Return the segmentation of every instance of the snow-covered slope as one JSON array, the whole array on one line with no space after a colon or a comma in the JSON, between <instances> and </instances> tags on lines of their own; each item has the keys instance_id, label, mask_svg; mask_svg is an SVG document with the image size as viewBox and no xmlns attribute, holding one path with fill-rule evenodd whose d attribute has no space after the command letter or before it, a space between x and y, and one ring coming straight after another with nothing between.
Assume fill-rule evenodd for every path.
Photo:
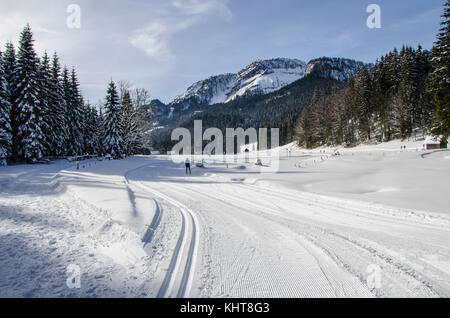
<instances>
[{"instance_id":1,"label":"snow-covered slope","mask_svg":"<svg viewBox=\"0 0 450 318\"><path fill-rule=\"evenodd\" d=\"M254 62L238 73L237 81L228 95L226 102L233 100L238 97L243 96L259 94L267 94L278 90L285 86L286 86L305 76L306 63L296 59L278 59L259 61Z\"/></svg>"},{"instance_id":2,"label":"snow-covered slope","mask_svg":"<svg viewBox=\"0 0 450 318\"><path fill-rule=\"evenodd\" d=\"M48 165L18 165L0 168L0 297L75 297L260 298L359 297L415 298L450 297L450 218L447 199L450 171L450 151L422 151L422 141L394 142L385 144L345 149L341 148L300 149L291 144L272 151L253 152L237 156L193 156L192 162L203 162L206 169L193 165L192 175L185 176L184 157L139 156L117 161L82 161L78 170L74 163L58 161ZM78 275L80 288L69 288ZM261 159L263 167L253 165L257 158ZM70 268L78 268L80 276Z\"/></svg>"},{"instance_id":3,"label":"snow-covered slope","mask_svg":"<svg viewBox=\"0 0 450 318\"><path fill-rule=\"evenodd\" d=\"M197 82L188 88L186 92L176 97L172 103L172 105L179 104L184 104L184 108L188 108L194 104L201 105L210 105L225 102L227 99L229 93L236 82L238 75L236 74L225 74L221 75L213 76L205 80Z\"/></svg>"},{"instance_id":4,"label":"snow-covered slope","mask_svg":"<svg viewBox=\"0 0 450 318\"><path fill-rule=\"evenodd\" d=\"M306 63L296 59L276 58L278 59L263 60L255 61L236 74L225 74L211 77L205 80L197 82L188 88L186 92L176 97L170 105L182 105L182 108L186 109L194 105L210 105L228 102L233 100L240 96L246 96L258 94L265 94L273 92L282 88L305 76Z\"/></svg>"}]
</instances>

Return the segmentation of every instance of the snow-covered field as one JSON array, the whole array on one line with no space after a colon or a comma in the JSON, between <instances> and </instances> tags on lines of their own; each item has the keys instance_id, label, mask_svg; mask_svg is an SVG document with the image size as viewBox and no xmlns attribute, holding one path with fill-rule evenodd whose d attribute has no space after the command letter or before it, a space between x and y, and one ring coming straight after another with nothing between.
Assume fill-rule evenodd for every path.
<instances>
[{"instance_id":1,"label":"snow-covered field","mask_svg":"<svg viewBox=\"0 0 450 318\"><path fill-rule=\"evenodd\" d=\"M450 211L448 203L450 168L450 151L423 151L421 142L394 143L346 149L301 150L291 145L281 149L280 170L262 174L251 160L228 158L226 163L221 158L205 157L205 168L193 168L192 176L185 176L183 164L175 163L168 157L135 157L120 161L88 161L80 163L80 170L73 164L61 161L49 165L0 167L0 297L323 297L450 297ZM81 274L81 289L69 289L66 282L71 273L67 271L70 265L80 266ZM269 165L274 159L261 154L262 164ZM407 151L399 151L402 144L407 145ZM332 156L338 150L341 156Z\"/></svg>"}]
</instances>

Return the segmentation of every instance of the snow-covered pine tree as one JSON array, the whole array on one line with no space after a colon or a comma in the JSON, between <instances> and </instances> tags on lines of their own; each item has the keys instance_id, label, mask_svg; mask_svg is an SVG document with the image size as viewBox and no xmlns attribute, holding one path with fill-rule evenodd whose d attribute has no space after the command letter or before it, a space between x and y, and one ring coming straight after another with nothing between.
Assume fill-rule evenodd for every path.
<instances>
[{"instance_id":1,"label":"snow-covered pine tree","mask_svg":"<svg viewBox=\"0 0 450 318\"><path fill-rule=\"evenodd\" d=\"M373 134L377 139L380 142L384 141L386 137L386 128L387 118L386 114L387 104L387 92L386 92L384 79L386 75L384 69L384 56L379 60L378 60L372 71L373 75L373 82L372 86L373 90L373 109L374 113L373 120Z\"/></svg>"},{"instance_id":2,"label":"snow-covered pine tree","mask_svg":"<svg viewBox=\"0 0 450 318\"><path fill-rule=\"evenodd\" d=\"M371 79L370 75L368 71L364 66L357 71L355 78L355 98L354 100L356 113L358 118L359 134L361 138L361 141L369 141L371 138L371 113L372 109L371 96Z\"/></svg>"},{"instance_id":3,"label":"snow-covered pine tree","mask_svg":"<svg viewBox=\"0 0 450 318\"><path fill-rule=\"evenodd\" d=\"M74 67L72 69L70 77L71 95L69 101L70 106L69 110L71 121L69 124L68 122L71 139L71 149L70 151L71 155L81 155L83 151L83 108L83 102L79 87L79 84L76 73Z\"/></svg>"},{"instance_id":4,"label":"snow-covered pine tree","mask_svg":"<svg viewBox=\"0 0 450 318\"><path fill-rule=\"evenodd\" d=\"M438 35L438 39L432 51L432 60L433 70L430 76L429 87L429 94L431 97L431 103L433 107L433 115L430 125L432 133L435 135L444 137L444 142L447 141L450 135L450 0L448 0L444 6L444 13L442 16L443 20L441 24L442 26Z\"/></svg>"},{"instance_id":5,"label":"snow-covered pine tree","mask_svg":"<svg viewBox=\"0 0 450 318\"><path fill-rule=\"evenodd\" d=\"M65 139L67 135L66 110L64 100L64 94L61 76L61 68L58 57L56 53L54 53L52 61L51 70L51 93L50 97L51 101L51 108L53 113L54 121L54 130L55 134L54 145L54 155L58 156L62 156L67 154L66 143Z\"/></svg>"},{"instance_id":6,"label":"snow-covered pine tree","mask_svg":"<svg viewBox=\"0 0 450 318\"><path fill-rule=\"evenodd\" d=\"M81 155L83 150L83 146L82 123L83 119L82 112L82 101L79 89L78 81L74 69L69 75L69 70L65 67L63 71L62 80L63 97L64 101L66 122L67 128L65 142L66 140L66 155L73 156Z\"/></svg>"},{"instance_id":7,"label":"snow-covered pine tree","mask_svg":"<svg viewBox=\"0 0 450 318\"><path fill-rule=\"evenodd\" d=\"M121 102L121 114L122 122L123 142L123 146L122 148L125 154L130 155L132 154L135 143L137 138L136 134L137 128L136 115L133 106L129 90L125 90Z\"/></svg>"},{"instance_id":8,"label":"snow-covered pine tree","mask_svg":"<svg viewBox=\"0 0 450 318\"><path fill-rule=\"evenodd\" d=\"M414 93L416 86L413 80L414 76L416 76L416 72L412 48L404 46L400 53L400 58L399 73L400 79L398 87L397 98L395 98L397 104L395 108L396 116L400 130L400 138L405 139L411 135L413 126L413 115L415 106Z\"/></svg>"},{"instance_id":9,"label":"snow-covered pine tree","mask_svg":"<svg viewBox=\"0 0 450 318\"><path fill-rule=\"evenodd\" d=\"M98 150L97 143L98 145L97 127L96 129L97 121L97 111L89 104L84 105L84 110L85 122L83 135L84 137L84 149L86 153L91 154L98 154Z\"/></svg>"},{"instance_id":10,"label":"snow-covered pine tree","mask_svg":"<svg viewBox=\"0 0 450 318\"><path fill-rule=\"evenodd\" d=\"M82 108L83 118L82 132L83 138L83 152L87 154L96 154L95 146L96 120L92 107L89 103L85 103Z\"/></svg>"},{"instance_id":11,"label":"snow-covered pine tree","mask_svg":"<svg viewBox=\"0 0 450 318\"><path fill-rule=\"evenodd\" d=\"M414 121L416 125L421 128L425 128L427 120L426 109L426 87L431 67L431 53L427 50L423 50L423 48L419 45L415 53L415 61L417 72L417 78L413 79L417 82L417 89L415 93L415 99L417 104L414 115Z\"/></svg>"},{"instance_id":12,"label":"snow-covered pine tree","mask_svg":"<svg viewBox=\"0 0 450 318\"><path fill-rule=\"evenodd\" d=\"M79 143L80 141L80 148L79 153L82 154L88 154L88 153L85 146L86 146L86 139L90 136L86 136L87 124L89 114L83 97L80 94L79 105L79 123L78 128L80 132L79 138L80 137Z\"/></svg>"},{"instance_id":13,"label":"snow-covered pine tree","mask_svg":"<svg viewBox=\"0 0 450 318\"><path fill-rule=\"evenodd\" d=\"M12 141L10 121L10 113L11 107L10 103L8 99L8 95L7 91L8 87L6 82L3 59L0 51L0 166L4 166L7 165L7 160L11 154L11 149Z\"/></svg>"},{"instance_id":14,"label":"snow-covered pine tree","mask_svg":"<svg viewBox=\"0 0 450 318\"><path fill-rule=\"evenodd\" d=\"M302 112L296 123L295 131L299 145L308 148L313 148L317 147L321 145L321 141L320 137L321 129L320 125L321 115L321 106L322 97L319 90L315 88L312 99L311 104L306 108Z\"/></svg>"},{"instance_id":15,"label":"snow-covered pine tree","mask_svg":"<svg viewBox=\"0 0 450 318\"><path fill-rule=\"evenodd\" d=\"M42 113L39 99L37 79L38 77L38 68L39 60L34 50L33 35L30 27L28 24L22 32L19 44L19 50L17 55L16 72L16 99L18 115L18 136L20 145L19 152L20 157L28 161L33 161L42 157L44 148L43 143L43 134L41 130L40 124L42 120Z\"/></svg>"},{"instance_id":16,"label":"snow-covered pine tree","mask_svg":"<svg viewBox=\"0 0 450 318\"><path fill-rule=\"evenodd\" d=\"M122 158L123 151L122 148L123 143L122 134L123 136L122 127L122 123L120 102L118 92L115 83L111 81L108 88L107 93L105 107L104 136L104 144L105 152L111 155L114 159L118 159Z\"/></svg>"},{"instance_id":17,"label":"snow-covered pine tree","mask_svg":"<svg viewBox=\"0 0 450 318\"><path fill-rule=\"evenodd\" d=\"M351 145L355 143L359 140L358 127L358 121L357 116L358 112L355 106L355 98L356 94L355 83L355 77L353 74L349 77L348 84L348 95L346 99L346 106L344 111L345 117L345 126L343 135L344 137L344 141L347 145Z\"/></svg>"},{"instance_id":18,"label":"snow-covered pine tree","mask_svg":"<svg viewBox=\"0 0 450 318\"><path fill-rule=\"evenodd\" d=\"M51 78L50 59L46 51L39 64L38 77L38 82L40 106L42 115L41 128L43 135L43 143L45 151L45 155L55 155L54 150L56 146L56 135L55 126L56 126L54 114L53 103L51 96L53 90Z\"/></svg>"},{"instance_id":19,"label":"snow-covered pine tree","mask_svg":"<svg viewBox=\"0 0 450 318\"><path fill-rule=\"evenodd\" d=\"M83 99L83 103L81 106L81 113L82 121L81 126L82 132L81 130L82 140L82 153L85 154L90 154L92 153L89 148L90 141L91 137L91 133L89 130L90 108L90 104L85 104Z\"/></svg>"},{"instance_id":20,"label":"snow-covered pine tree","mask_svg":"<svg viewBox=\"0 0 450 318\"><path fill-rule=\"evenodd\" d=\"M19 157L18 153L19 153L18 125L18 115L16 99L15 95L16 89L15 90L16 80L16 54L14 46L11 42L7 42L5 51L3 55L4 74L6 82L6 97L10 104L10 122L12 138L11 153L11 158L14 163Z\"/></svg>"},{"instance_id":21,"label":"snow-covered pine tree","mask_svg":"<svg viewBox=\"0 0 450 318\"><path fill-rule=\"evenodd\" d=\"M100 156L104 155L105 153L104 141L105 131L105 118L104 114L103 109L101 106L98 110L94 109L97 115L96 119L97 119L95 127L96 145L95 144L96 150L96 154Z\"/></svg>"},{"instance_id":22,"label":"snow-covered pine tree","mask_svg":"<svg viewBox=\"0 0 450 318\"><path fill-rule=\"evenodd\" d=\"M73 151L71 130L72 119L71 104L72 88L67 67L63 67L61 83L63 95L63 104L65 121L66 125L64 133L64 155L74 155Z\"/></svg>"}]
</instances>

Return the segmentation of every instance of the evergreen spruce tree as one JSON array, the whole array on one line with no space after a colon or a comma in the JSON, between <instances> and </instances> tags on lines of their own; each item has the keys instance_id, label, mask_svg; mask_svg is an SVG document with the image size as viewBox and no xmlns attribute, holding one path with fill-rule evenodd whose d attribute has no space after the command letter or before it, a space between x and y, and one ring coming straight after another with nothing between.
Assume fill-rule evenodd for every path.
<instances>
[{"instance_id":1,"label":"evergreen spruce tree","mask_svg":"<svg viewBox=\"0 0 450 318\"><path fill-rule=\"evenodd\" d=\"M347 145L351 145L355 143L359 139L357 126L358 122L357 116L358 112L355 105L355 98L356 94L355 83L356 79L354 75L351 75L348 82L348 96L346 100L347 104L345 112L345 118L347 125L346 129L344 129L344 140Z\"/></svg>"},{"instance_id":2,"label":"evergreen spruce tree","mask_svg":"<svg viewBox=\"0 0 450 318\"><path fill-rule=\"evenodd\" d=\"M19 158L19 149L18 126L18 113L16 99L16 71L16 54L14 46L11 42L7 42L5 51L3 55L3 61L4 71L6 90L6 98L10 104L10 122L12 138L11 151L11 158L13 162L17 161Z\"/></svg>"},{"instance_id":3,"label":"evergreen spruce tree","mask_svg":"<svg viewBox=\"0 0 450 318\"><path fill-rule=\"evenodd\" d=\"M419 127L423 129L426 128L426 122L428 121L428 117L426 111L426 87L431 67L431 58L429 50L423 50L420 44L417 49L415 58L416 60L417 76L414 80L416 83L417 89L414 97L416 105L414 116L414 123Z\"/></svg>"},{"instance_id":4,"label":"evergreen spruce tree","mask_svg":"<svg viewBox=\"0 0 450 318\"><path fill-rule=\"evenodd\" d=\"M56 156L63 156L67 154L66 141L67 132L66 111L64 97L64 93L62 80L61 75L61 68L58 57L56 53L54 53L51 65L51 86L52 88L50 94L52 115L54 119L54 137L55 137L53 145L54 149L53 154Z\"/></svg>"},{"instance_id":5,"label":"evergreen spruce tree","mask_svg":"<svg viewBox=\"0 0 450 318\"><path fill-rule=\"evenodd\" d=\"M7 159L10 157L11 153L12 137L11 133L10 118L11 105L8 99L8 92L7 94L8 87L5 76L3 58L0 51L0 166L4 166L7 165Z\"/></svg>"},{"instance_id":6,"label":"evergreen spruce tree","mask_svg":"<svg viewBox=\"0 0 450 318\"><path fill-rule=\"evenodd\" d=\"M63 101L64 117L65 117L64 121L66 125L64 133L64 155L71 156L75 155L73 147L72 130L71 126L72 126L73 117L71 109L71 105L72 87L70 80L68 68L64 66L62 73L61 83L63 95Z\"/></svg>"},{"instance_id":7,"label":"evergreen spruce tree","mask_svg":"<svg viewBox=\"0 0 450 318\"><path fill-rule=\"evenodd\" d=\"M101 156L105 154L104 140L105 134L105 118L104 114L103 109L104 108L100 107L97 113L97 119L95 127L96 129L95 134L96 138L95 142L96 152L97 155Z\"/></svg>"},{"instance_id":8,"label":"evergreen spruce tree","mask_svg":"<svg viewBox=\"0 0 450 318\"><path fill-rule=\"evenodd\" d=\"M408 47L403 47L400 54L399 74L398 95L396 99L395 115L397 119L400 130L400 138L405 139L411 135L413 126L413 116L415 105L414 95L416 91L417 86L414 81L414 78L417 77L412 49Z\"/></svg>"},{"instance_id":9,"label":"evergreen spruce tree","mask_svg":"<svg viewBox=\"0 0 450 318\"><path fill-rule=\"evenodd\" d=\"M66 132L65 136L66 154L70 156L74 156L81 155L83 151L83 131L82 133L83 119L82 108L83 104L79 89L79 84L74 69L69 75L69 71L65 66L62 76L62 86L65 114Z\"/></svg>"},{"instance_id":10,"label":"evergreen spruce tree","mask_svg":"<svg viewBox=\"0 0 450 318\"><path fill-rule=\"evenodd\" d=\"M111 155L114 159L118 159L122 158L123 148L122 150L123 140L122 123L120 102L118 92L115 84L112 80L108 87L105 106L104 137L104 148L106 153Z\"/></svg>"},{"instance_id":11,"label":"evergreen spruce tree","mask_svg":"<svg viewBox=\"0 0 450 318\"><path fill-rule=\"evenodd\" d=\"M72 122L69 123L69 127L71 139L71 151L72 155L81 155L83 152L83 126L84 122L83 111L83 100L80 92L78 79L76 74L75 69L72 69L70 77L71 95L69 101L70 106L69 111Z\"/></svg>"},{"instance_id":12,"label":"evergreen spruce tree","mask_svg":"<svg viewBox=\"0 0 450 318\"><path fill-rule=\"evenodd\" d=\"M45 155L55 155L54 150L56 146L56 133L55 129L56 125L55 121L52 96L53 88L51 78L50 59L46 51L40 62L38 74L39 102L42 114L41 128L43 135L43 143L45 151Z\"/></svg>"},{"instance_id":13,"label":"evergreen spruce tree","mask_svg":"<svg viewBox=\"0 0 450 318\"><path fill-rule=\"evenodd\" d=\"M84 137L85 143L84 148L85 146L85 152L89 154L99 154L99 149L98 145L100 136L99 136L97 127L98 121L98 114L95 108L88 104L85 107L85 124Z\"/></svg>"},{"instance_id":14,"label":"evergreen spruce tree","mask_svg":"<svg viewBox=\"0 0 450 318\"><path fill-rule=\"evenodd\" d=\"M91 113L90 108L91 110L91 107L89 103L87 103L82 105L82 137L83 135L82 145L83 153L86 154L92 154L92 132L90 128Z\"/></svg>"},{"instance_id":15,"label":"evergreen spruce tree","mask_svg":"<svg viewBox=\"0 0 450 318\"><path fill-rule=\"evenodd\" d=\"M19 50L17 55L16 72L16 99L18 115L18 135L20 146L19 153L22 158L28 161L34 161L42 157L44 149L43 142L43 134L41 128L42 116L41 105L39 99L39 92L37 80L38 78L38 70L39 60L36 55L33 42L33 35L30 27L28 24L22 32L19 44Z\"/></svg>"},{"instance_id":16,"label":"evergreen spruce tree","mask_svg":"<svg viewBox=\"0 0 450 318\"><path fill-rule=\"evenodd\" d=\"M123 150L125 154L130 155L132 154L134 146L136 146L136 132L137 128L136 115L133 106L129 90L125 90L122 97L121 106L122 127L123 137Z\"/></svg>"},{"instance_id":17,"label":"evergreen spruce tree","mask_svg":"<svg viewBox=\"0 0 450 318\"><path fill-rule=\"evenodd\" d=\"M364 66L356 73L355 84L355 93L354 106L358 117L359 133L361 141L367 141L371 139L371 115L372 111L371 104L371 80L370 75L368 71Z\"/></svg>"},{"instance_id":18,"label":"evergreen spruce tree","mask_svg":"<svg viewBox=\"0 0 450 318\"><path fill-rule=\"evenodd\" d=\"M444 6L443 22L441 23L442 27L438 35L438 39L432 51L432 62L433 70L430 76L429 87L428 91L431 98L431 103L433 107L433 115L430 125L432 133L437 136L443 136L443 142L447 142L450 134L450 0L448 0Z\"/></svg>"}]
</instances>

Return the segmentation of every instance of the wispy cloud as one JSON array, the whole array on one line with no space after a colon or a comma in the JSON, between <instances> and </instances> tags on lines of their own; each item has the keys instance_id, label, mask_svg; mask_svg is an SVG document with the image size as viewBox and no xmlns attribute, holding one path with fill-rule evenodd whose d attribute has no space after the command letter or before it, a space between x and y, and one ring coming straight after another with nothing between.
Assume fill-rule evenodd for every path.
<instances>
[{"instance_id":1,"label":"wispy cloud","mask_svg":"<svg viewBox=\"0 0 450 318\"><path fill-rule=\"evenodd\" d=\"M135 31L130 38L130 42L133 46L142 51L148 56L159 61L172 61L177 57L170 47L170 41L174 35L186 30L211 16L218 16L228 22L232 20L233 14L226 4L226 0L173 0L170 5L164 16L160 17L153 22Z\"/></svg>"},{"instance_id":2,"label":"wispy cloud","mask_svg":"<svg viewBox=\"0 0 450 318\"><path fill-rule=\"evenodd\" d=\"M214 13L217 13L227 21L231 21L233 17L233 14L224 1L218 0L176 0L172 2L173 7L177 9L182 13L186 15L202 15Z\"/></svg>"},{"instance_id":3,"label":"wispy cloud","mask_svg":"<svg viewBox=\"0 0 450 318\"><path fill-rule=\"evenodd\" d=\"M134 35L131 37L130 41L133 46L141 50L148 56L154 58L158 60L170 60L174 58L174 56L170 50L168 44L168 39L170 35L171 31L166 25L160 22L155 22L141 29L136 31Z\"/></svg>"}]
</instances>

